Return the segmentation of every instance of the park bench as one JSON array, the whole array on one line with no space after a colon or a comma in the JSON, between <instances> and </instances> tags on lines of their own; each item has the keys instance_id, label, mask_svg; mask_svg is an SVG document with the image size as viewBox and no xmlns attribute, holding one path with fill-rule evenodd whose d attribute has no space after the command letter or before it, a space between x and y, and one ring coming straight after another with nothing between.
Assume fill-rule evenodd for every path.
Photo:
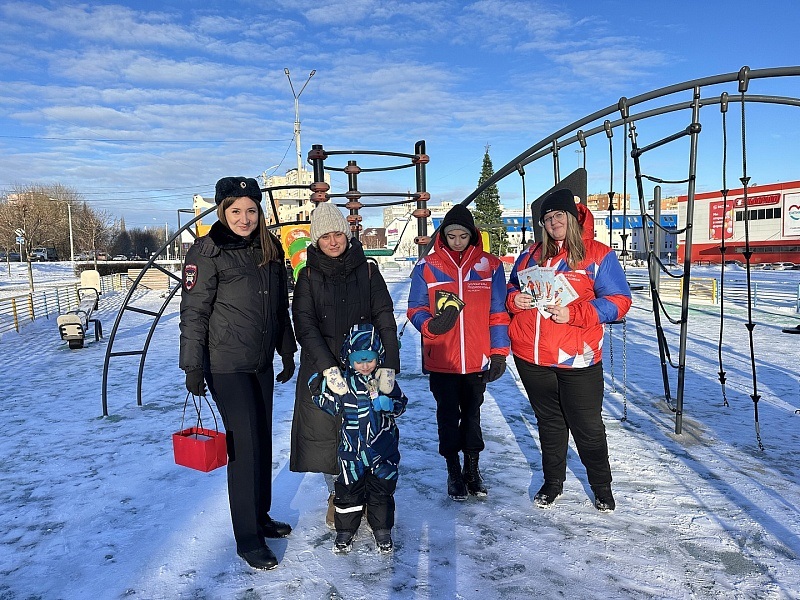
<instances>
[{"instance_id":1,"label":"park bench","mask_svg":"<svg viewBox=\"0 0 800 600\"><path fill-rule=\"evenodd\" d=\"M139 281L139 285L152 290L169 290L173 282L168 274L155 268L151 268L147 270ZM129 268L127 274L129 285L133 283L143 270L136 268Z\"/></svg>"},{"instance_id":2,"label":"park bench","mask_svg":"<svg viewBox=\"0 0 800 600\"><path fill-rule=\"evenodd\" d=\"M78 349L83 348L86 336L90 326L93 325L95 341L99 340L102 336L102 327L100 321L92 315L98 309L100 290L100 278L97 270L86 270L81 273L81 286L78 290L78 307L62 315L58 316L57 323L61 339L67 341L70 349Z\"/></svg>"}]
</instances>

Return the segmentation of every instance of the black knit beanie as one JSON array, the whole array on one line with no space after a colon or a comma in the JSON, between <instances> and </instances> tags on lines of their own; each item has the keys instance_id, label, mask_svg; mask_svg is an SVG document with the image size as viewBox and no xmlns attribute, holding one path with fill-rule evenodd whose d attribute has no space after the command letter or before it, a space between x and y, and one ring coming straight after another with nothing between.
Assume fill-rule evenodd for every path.
<instances>
[{"instance_id":1,"label":"black knit beanie","mask_svg":"<svg viewBox=\"0 0 800 600\"><path fill-rule=\"evenodd\" d=\"M579 218L578 211L575 202L573 193L568 189L562 188L554 191L546 197L541 203L540 216L540 222L544 224L544 217L548 212L559 211L564 211L570 213L577 219Z\"/></svg>"},{"instance_id":2,"label":"black knit beanie","mask_svg":"<svg viewBox=\"0 0 800 600\"><path fill-rule=\"evenodd\" d=\"M478 232L472 214L467 207L462 204L455 204L446 214L441 224L440 228L442 233L443 239L447 232L456 229L461 229L470 233L470 245L475 245L478 241Z\"/></svg>"}]
</instances>

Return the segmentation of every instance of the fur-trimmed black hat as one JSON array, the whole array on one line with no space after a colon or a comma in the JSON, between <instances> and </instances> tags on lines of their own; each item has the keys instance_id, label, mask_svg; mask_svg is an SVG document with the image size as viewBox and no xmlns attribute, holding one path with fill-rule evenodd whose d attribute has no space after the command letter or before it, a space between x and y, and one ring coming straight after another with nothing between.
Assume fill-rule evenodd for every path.
<instances>
[{"instance_id":1,"label":"fur-trimmed black hat","mask_svg":"<svg viewBox=\"0 0 800 600\"><path fill-rule=\"evenodd\" d=\"M540 223L544 224L544 217L548 212L559 211L564 211L571 214L577 219L579 218L578 211L575 202L574 196L571 190L565 188L561 188L554 191L550 194L542 201L540 211Z\"/></svg>"},{"instance_id":2,"label":"fur-trimmed black hat","mask_svg":"<svg viewBox=\"0 0 800 600\"><path fill-rule=\"evenodd\" d=\"M257 203L261 203L262 195L260 187L255 178L235 177L223 177L216 183L215 200L216 204L220 205L225 198L232 197L248 197L252 199Z\"/></svg>"}]
</instances>

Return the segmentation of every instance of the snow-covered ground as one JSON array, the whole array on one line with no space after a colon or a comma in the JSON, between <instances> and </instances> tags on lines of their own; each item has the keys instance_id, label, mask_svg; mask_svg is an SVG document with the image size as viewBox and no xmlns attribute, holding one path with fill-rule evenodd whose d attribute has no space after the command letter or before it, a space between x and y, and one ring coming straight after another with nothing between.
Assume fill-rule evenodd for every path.
<instances>
[{"instance_id":1,"label":"snow-covered ground","mask_svg":"<svg viewBox=\"0 0 800 600\"><path fill-rule=\"evenodd\" d=\"M745 309L739 305L727 307L723 353L729 406L724 408L718 374L719 308L700 305L691 311L682 435L674 434L674 414L666 407L649 298L639 291L625 326L615 325L607 338L605 415L618 509L609 515L595 511L582 465L571 451L565 493L551 510L537 509L531 501L542 480L535 419L513 367L488 389L482 417L487 447L480 463L491 492L486 499L455 503L446 498L444 460L438 456L433 401L419 364L419 336L409 324L402 338L403 371L399 380L411 403L399 421L403 457L397 495L396 552L379 556L364 525L351 555L332 554L333 533L323 524L327 495L321 476L290 473L288 459L294 381L275 389L273 516L295 527L290 538L269 542L281 562L273 572L255 572L236 556L227 507L225 468L205 474L173 464L171 434L180 427L185 390L178 366L178 297L166 310L152 340L143 375L143 407L136 406L137 357L112 357L109 372L109 418L101 417L101 378L107 339L72 351L59 339L54 319L40 320L0 339L0 395L3 407L0 482L0 599L159 598L392 598L800 598L800 390L800 336L780 333L800 320L790 309L754 312L761 451L756 441ZM113 350L141 349L147 334L148 318L126 312ZM405 269L386 272L401 327L410 282ZM108 335L123 298L121 293L102 296L99 312ZM148 292L135 305L158 310L163 300L158 292ZM758 275L780 277L796 290L800 270ZM672 357L678 359L677 328L665 322ZM69 276L52 264L40 276L55 281ZM674 395L676 373L670 368Z\"/></svg>"}]
</instances>

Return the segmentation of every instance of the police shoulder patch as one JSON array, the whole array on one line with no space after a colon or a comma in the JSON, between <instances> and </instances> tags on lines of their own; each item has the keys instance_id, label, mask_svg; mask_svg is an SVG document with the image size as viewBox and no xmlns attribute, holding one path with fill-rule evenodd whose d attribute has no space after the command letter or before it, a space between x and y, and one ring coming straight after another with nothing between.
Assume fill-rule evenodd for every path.
<instances>
[{"instance_id":1,"label":"police shoulder patch","mask_svg":"<svg viewBox=\"0 0 800 600\"><path fill-rule=\"evenodd\" d=\"M184 267L184 272L183 285L185 290L190 291L195 285L197 280L198 268L195 264L186 264Z\"/></svg>"}]
</instances>

